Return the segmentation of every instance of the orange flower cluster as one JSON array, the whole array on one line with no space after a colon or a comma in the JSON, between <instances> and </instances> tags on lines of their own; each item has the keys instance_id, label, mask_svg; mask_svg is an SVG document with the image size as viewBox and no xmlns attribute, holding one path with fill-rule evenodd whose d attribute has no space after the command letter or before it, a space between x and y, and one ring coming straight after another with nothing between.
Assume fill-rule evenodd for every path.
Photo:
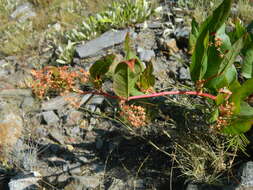
<instances>
[{"instance_id":1,"label":"orange flower cluster","mask_svg":"<svg viewBox=\"0 0 253 190\"><path fill-rule=\"evenodd\" d=\"M219 108L220 116L219 116L215 127L214 128L218 130L220 130L225 127L229 125L229 123L231 120L233 112L234 107L234 103L232 101L231 103L227 101L226 102L225 104L220 106Z\"/></svg>"},{"instance_id":2,"label":"orange flower cluster","mask_svg":"<svg viewBox=\"0 0 253 190\"><path fill-rule=\"evenodd\" d=\"M69 67L68 66L58 67L51 66L47 66L40 70L32 70L31 72L35 79L35 81L32 85L32 88L35 95L39 98L44 98L48 93L52 93L61 94L73 91L78 92L79 92L79 90L75 88L78 80L83 83L87 82L89 78L89 74L81 68L77 71L70 71Z\"/></svg>"},{"instance_id":3,"label":"orange flower cluster","mask_svg":"<svg viewBox=\"0 0 253 190\"><path fill-rule=\"evenodd\" d=\"M132 105L120 104L121 110L120 114L123 118L127 119L127 120L132 126L136 127L140 127L146 125L147 118L146 113L144 108L140 106Z\"/></svg>"}]
</instances>

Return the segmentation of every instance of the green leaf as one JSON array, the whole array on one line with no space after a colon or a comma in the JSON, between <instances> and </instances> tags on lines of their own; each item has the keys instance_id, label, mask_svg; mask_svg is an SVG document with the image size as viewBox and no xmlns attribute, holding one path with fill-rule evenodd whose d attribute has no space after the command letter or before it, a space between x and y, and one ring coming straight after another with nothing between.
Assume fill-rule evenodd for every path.
<instances>
[{"instance_id":1,"label":"green leaf","mask_svg":"<svg viewBox=\"0 0 253 190\"><path fill-rule=\"evenodd\" d=\"M154 86L155 82L155 76L153 74L153 67L152 63L148 63L145 69L141 75L140 78L140 87L142 90L146 90L149 89L149 88Z\"/></svg>"},{"instance_id":2,"label":"green leaf","mask_svg":"<svg viewBox=\"0 0 253 190\"><path fill-rule=\"evenodd\" d=\"M232 72L231 74L227 72L228 73L224 73L222 76L218 76L218 72L221 65L223 59L219 56L220 53L215 46L211 46L213 47L209 47L208 54L208 62L206 74L205 73L204 80L205 78L208 82L204 85L210 89L214 89L216 91L218 90L220 86L222 87L227 85L229 84L225 81L229 81L232 82L233 81L236 76L236 74L235 69L229 69L233 71ZM225 52L231 49L231 43L229 37L225 32L225 24L223 24L216 33L215 38L220 38L222 43L222 45L219 49L223 52ZM230 77L230 79L233 78L234 79L233 80L226 79L225 75L226 76ZM231 75L233 72L233 77Z\"/></svg>"},{"instance_id":3,"label":"green leaf","mask_svg":"<svg viewBox=\"0 0 253 190\"><path fill-rule=\"evenodd\" d=\"M219 114L219 109L218 108L216 109L211 113L211 118L210 116L209 122L213 122L217 121Z\"/></svg>"},{"instance_id":4,"label":"green leaf","mask_svg":"<svg viewBox=\"0 0 253 190\"><path fill-rule=\"evenodd\" d=\"M253 120L253 107L250 106L247 102L243 101L241 101L240 108L240 114L239 112L238 117L251 120L252 122Z\"/></svg>"},{"instance_id":5,"label":"green leaf","mask_svg":"<svg viewBox=\"0 0 253 190\"><path fill-rule=\"evenodd\" d=\"M231 124L223 129L223 133L235 135L244 133L248 131L251 127L252 123L252 121L248 121L243 119L235 119Z\"/></svg>"},{"instance_id":6,"label":"green leaf","mask_svg":"<svg viewBox=\"0 0 253 190\"><path fill-rule=\"evenodd\" d=\"M252 78L253 76L253 45L251 44L252 45L248 48L247 49L245 53L245 56L243 60L242 71L242 75L246 78Z\"/></svg>"},{"instance_id":7,"label":"green leaf","mask_svg":"<svg viewBox=\"0 0 253 190\"><path fill-rule=\"evenodd\" d=\"M111 65L114 61L115 57L116 56L112 54L107 56L106 56L99 60L94 63L91 67L89 71L90 73L91 78L94 80L102 79L100 78L108 72Z\"/></svg>"},{"instance_id":8,"label":"green leaf","mask_svg":"<svg viewBox=\"0 0 253 190\"><path fill-rule=\"evenodd\" d=\"M246 30L246 29L243 25L239 19L236 19L235 24L234 22L235 26L235 27L233 31L229 33L230 38L232 42L233 43L243 36L245 34Z\"/></svg>"},{"instance_id":9,"label":"green leaf","mask_svg":"<svg viewBox=\"0 0 253 190\"><path fill-rule=\"evenodd\" d=\"M191 33L189 39L189 46L190 52L194 52L193 51L195 48L196 43L199 33L199 28L198 24L194 18L192 20L191 26L192 30L191 28Z\"/></svg>"},{"instance_id":10,"label":"green leaf","mask_svg":"<svg viewBox=\"0 0 253 190\"><path fill-rule=\"evenodd\" d=\"M227 18L228 18L232 3L232 0L224 0L214 11L212 15L207 18L205 22L201 25L200 30L196 44L193 54L192 58L192 62L190 66L191 77L193 81L196 81L202 79L206 72L207 66L207 55L206 55L208 47L209 41L209 34L212 34L218 30L223 24Z\"/></svg>"},{"instance_id":11,"label":"green leaf","mask_svg":"<svg viewBox=\"0 0 253 190\"><path fill-rule=\"evenodd\" d=\"M205 86L216 91L218 91L220 88L227 87L237 79L237 73L236 69L234 65L233 65L227 69L226 72L214 78L207 83L206 84Z\"/></svg>"},{"instance_id":12,"label":"green leaf","mask_svg":"<svg viewBox=\"0 0 253 190\"><path fill-rule=\"evenodd\" d=\"M137 81L141 72L141 66L138 61L134 60L134 65L133 65L127 61L124 61L118 64L115 70L113 77L113 87L114 91L118 96L128 98L135 89L134 90Z\"/></svg>"},{"instance_id":13,"label":"green leaf","mask_svg":"<svg viewBox=\"0 0 253 190\"><path fill-rule=\"evenodd\" d=\"M205 34L204 36L204 34L200 35L200 36L197 40L196 44L192 57L192 62L190 66L190 71L191 77L193 81L197 81L202 79L206 71L207 65L207 61L208 59L207 54L209 42L209 33Z\"/></svg>"},{"instance_id":14,"label":"green leaf","mask_svg":"<svg viewBox=\"0 0 253 190\"><path fill-rule=\"evenodd\" d=\"M231 49L229 51L225 56L222 62L221 61L221 65L219 69L219 73L222 73L227 71L233 64L236 58L240 52L243 47L244 43L244 39L242 38L239 39L233 44Z\"/></svg>"},{"instance_id":15,"label":"green leaf","mask_svg":"<svg viewBox=\"0 0 253 190\"><path fill-rule=\"evenodd\" d=\"M231 99L234 103L235 104L235 108L234 113L236 114L240 113L240 111L241 101L242 101L252 94L253 94L253 78L252 78L248 80L242 84L242 86L235 91L233 93L231 97Z\"/></svg>"},{"instance_id":16,"label":"green leaf","mask_svg":"<svg viewBox=\"0 0 253 190\"><path fill-rule=\"evenodd\" d=\"M130 33L128 32L125 39L124 48L126 54L125 59L127 60L135 58L137 58L136 53L135 55L134 51L131 46L131 42Z\"/></svg>"}]
</instances>

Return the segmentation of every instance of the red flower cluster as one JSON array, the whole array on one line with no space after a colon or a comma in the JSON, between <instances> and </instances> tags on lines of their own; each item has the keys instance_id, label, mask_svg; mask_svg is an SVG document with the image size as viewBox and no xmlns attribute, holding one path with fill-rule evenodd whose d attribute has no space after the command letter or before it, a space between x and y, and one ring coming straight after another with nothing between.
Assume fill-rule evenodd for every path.
<instances>
[{"instance_id":1,"label":"red flower cluster","mask_svg":"<svg viewBox=\"0 0 253 190\"><path fill-rule=\"evenodd\" d=\"M76 88L77 81L79 81L83 83L87 82L89 78L89 74L81 68L77 71L71 71L69 67L67 66L59 67L49 66L39 70L32 70L31 72L35 79L35 81L32 85L32 88L34 93L37 97L41 99L43 98L50 93L63 94L63 93L72 92L79 92L80 90Z\"/></svg>"},{"instance_id":2,"label":"red flower cluster","mask_svg":"<svg viewBox=\"0 0 253 190\"><path fill-rule=\"evenodd\" d=\"M146 112L144 108L140 106L132 105L120 104L121 110L120 114L123 118L127 119L127 120L132 126L136 127L140 127L146 125L147 118L146 116Z\"/></svg>"}]
</instances>

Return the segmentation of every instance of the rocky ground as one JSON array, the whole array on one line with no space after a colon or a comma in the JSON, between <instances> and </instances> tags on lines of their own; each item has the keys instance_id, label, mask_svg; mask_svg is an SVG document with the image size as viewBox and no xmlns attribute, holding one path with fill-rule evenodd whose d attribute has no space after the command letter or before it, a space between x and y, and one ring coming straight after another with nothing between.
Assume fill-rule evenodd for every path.
<instances>
[{"instance_id":1,"label":"rocky ground","mask_svg":"<svg viewBox=\"0 0 253 190\"><path fill-rule=\"evenodd\" d=\"M213 189L232 190L253 189L253 162L240 163L240 171L235 173L239 183L236 186L233 180L225 186L213 186L202 184L185 183L186 179L182 177L173 160L161 150L171 151L171 139L161 132L165 130L173 133L179 128L194 121L201 122L193 116L203 117L202 108L196 108L196 104L205 100L174 96L166 98L155 98L148 101L156 114L150 124L144 129L135 129L131 132L114 117L116 113L114 101L98 95L83 95L72 93L65 96L59 96L46 100L41 101L35 98L31 89L25 88L32 79L31 69L40 69L40 65L49 65L52 60L52 51L43 51L38 59L27 57L21 59L15 56L4 57L0 62L0 144L8 144L8 150L13 149L9 157L8 163L0 168L0 189L20 190L29 189L52 189L81 190L87 189L128 190L165 190L169 189L182 190ZM131 34L135 48L141 60L145 62L153 61L156 79L156 90L184 90L188 87L192 87L188 70L189 58L187 46L190 28L186 19L188 12L179 7L167 0L163 5L163 13L161 17L152 19L146 22L127 29L115 31L110 30L99 37L84 44L76 47L76 55L71 66L88 69L92 63L110 52L116 53L119 57L123 55L123 44L127 31ZM74 107L65 99L78 98L82 105L79 109ZM150 140L160 146L160 151L150 144ZM7 151L2 146L2 152Z\"/></svg>"}]
</instances>

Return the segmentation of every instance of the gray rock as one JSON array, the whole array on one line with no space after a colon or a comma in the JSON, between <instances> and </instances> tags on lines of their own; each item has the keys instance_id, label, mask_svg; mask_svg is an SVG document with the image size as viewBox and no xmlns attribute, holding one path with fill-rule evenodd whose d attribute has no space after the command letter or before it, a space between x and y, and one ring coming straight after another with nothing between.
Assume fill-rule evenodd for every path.
<instances>
[{"instance_id":1,"label":"gray rock","mask_svg":"<svg viewBox=\"0 0 253 190\"><path fill-rule=\"evenodd\" d=\"M17 7L14 11L10 16L13 20L14 19L19 18L19 21L22 22L28 19L29 18L36 16L36 13L32 10L32 6L31 4L27 2L28 3L25 3Z\"/></svg>"},{"instance_id":2,"label":"gray rock","mask_svg":"<svg viewBox=\"0 0 253 190\"><path fill-rule=\"evenodd\" d=\"M12 111L17 107L13 107L9 108L7 106L2 110L0 110L0 141L1 147L3 150L8 152L12 150L13 146L16 144L17 140L21 137L23 129L23 121L21 117L17 114Z\"/></svg>"},{"instance_id":3,"label":"gray rock","mask_svg":"<svg viewBox=\"0 0 253 190\"><path fill-rule=\"evenodd\" d=\"M104 96L98 95L96 95L92 97L88 104L93 105L101 105L105 99Z\"/></svg>"},{"instance_id":4,"label":"gray rock","mask_svg":"<svg viewBox=\"0 0 253 190\"><path fill-rule=\"evenodd\" d=\"M129 179L125 182L124 182L120 179L114 179L112 184L111 185L108 189L109 190L120 190L131 189L140 190L144 190L146 189L144 183L144 181L140 179L138 180L136 180L131 178Z\"/></svg>"},{"instance_id":5,"label":"gray rock","mask_svg":"<svg viewBox=\"0 0 253 190\"><path fill-rule=\"evenodd\" d=\"M175 23L183 23L184 21L184 19L182 18L175 18Z\"/></svg>"},{"instance_id":6,"label":"gray rock","mask_svg":"<svg viewBox=\"0 0 253 190\"><path fill-rule=\"evenodd\" d=\"M190 32L190 28L188 27L178 27L180 28L176 28L176 31L175 29L174 33L177 39L183 38L184 39L188 39L189 37Z\"/></svg>"},{"instance_id":7,"label":"gray rock","mask_svg":"<svg viewBox=\"0 0 253 190\"><path fill-rule=\"evenodd\" d=\"M85 104L85 108L89 109L92 112L100 112L99 108L98 110L98 105L101 105L103 102L105 98L103 96L99 95L86 94L85 97L84 95L81 101L81 105Z\"/></svg>"},{"instance_id":8,"label":"gray rock","mask_svg":"<svg viewBox=\"0 0 253 190\"><path fill-rule=\"evenodd\" d=\"M90 41L83 45L77 46L76 51L78 55L80 58L84 58L96 55L96 54L104 49L121 43L124 42L128 30L114 31L116 30L111 30L103 34L99 37L95 39Z\"/></svg>"},{"instance_id":9,"label":"gray rock","mask_svg":"<svg viewBox=\"0 0 253 190\"><path fill-rule=\"evenodd\" d=\"M32 91L28 89L4 89L0 91L0 96L6 97L6 96L10 97L9 96L15 97L20 96L27 96L31 97L32 95Z\"/></svg>"},{"instance_id":10,"label":"gray rock","mask_svg":"<svg viewBox=\"0 0 253 190\"><path fill-rule=\"evenodd\" d=\"M39 189L38 182L40 178L34 175L35 174L31 174L29 175L19 175L11 179L8 185L10 190L37 190Z\"/></svg>"},{"instance_id":11,"label":"gray rock","mask_svg":"<svg viewBox=\"0 0 253 190\"><path fill-rule=\"evenodd\" d=\"M114 179L111 185L108 189L109 190L125 190L125 185L123 181L119 179Z\"/></svg>"},{"instance_id":12,"label":"gray rock","mask_svg":"<svg viewBox=\"0 0 253 190\"><path fill-rule=\"evenodd\" d=\"M104 144L102 139L101 138L97 138L96 141L96 147L99 151L103 146L103 144Z\"/></svg>"},{"instance_id":13,"label":"gray rock","mask_svg":"<svg viewBox=\"0 0 253 190\"><path fill-rule=\"evenodd\" d=\"M48 125L52 125L57 123L59 120L58 116L56 115L54 111L47 111L42 113L44 119Z\"/></svg>"},{"instance_id":14,"label":"gray rock","mask_svg":"<svg viewBox=\"0 0 253 190\"><path fill-rule=\"evenodd\" d=\"M33 97L25 97L22 103L21 108L24 109L30 109L34 108L34 105L35 101Z\"/></svg>"},{"instance_id":15,"label":"gray rock","mask_svg":"<svg viewBox=\"0 0 253 190\"><path fill-rule=\"evenodd\" d=\"M64 173L60 175L57 179L57 181L61 183L66 182L69 178L71 176L69 176Z\"/></svg>"},{"instance_id":16,"label":"gray rock","mask_svg":"<svg viewBox=\"0 0 253 190\"><path fill-rule=\"evenodd\" d=\"M64 143L64 136L63 136L61 131L60 130L56 128L52 128L49 134L50 138L52 139L58 143L63 145Z\"/></svg>"},{"instance_id":17,"label":"gray rock","mask_svg":"<svg viewBox=\"0 0 253 190\"><path fill-rule=\"evenodd\" d=\"M93 189L98 188L102 182L100 178L101 177L95 176L74 176L74 180L78 182L76 183L82 184L84 190L85 188L87 189L91 189L89 188Z\"/></svg>"},{"instance_id":18,"label":"gray rock","mask_svg":"<svg viewBox=\"0 0 253 190\"><path fill-rule=\"evenodd\" d=\"M253 190L253 162L251 161L249 161L242 165L242 167L240 169L239 174L241 181L240 179L241 185L239 186L247 187L251 187Z\"/></svg>"},{"instance_id":19,"label":"gray rock","mask_svg":"<svg viewBox=\"0 0 253 190\"><path fill-rule=\"evenodd\" d=\"M138 24L135 26L138 28L145 28L146 26L151 29L158 29L163 28L163 23L155 21L156 22L150 22Z\"/></svg>"},{"instance_id":20,"label":"gray rock","mask_svg":"<svg viewBox=\"0 0 253 190\"><path fill-rule=\"evenodd\" d=\"M199 190L199 188L197 184L195 184L189 183L187 186L186 190Z\"/></svg>"},{"instance_id":21,"label":"gray rock","mask_svg":"<svg viewBox=\"0 0 253 190\"><path fill-rule=\"evenodd\" d=\"M69 125L75 125L81 122L82 117L83 113L79 111L74 110L72 111L68 114L66 124ZM80 133L80 130L79 131Z\"/></svg>"},{"instance_id":22,"label":"gray rock","mask_svg":"<svg viewBox=\"0 0 253 190\"><path fill-rule=\"evenodd\" d=\"M85 104L91 99L93 95L91 94L87 94L83 96L81 100L81 105Z\"/></svg>"},{"instance_id":23,"label":"gray rock","mask_svg":"<svg viewBox=\"0 0 253 190\"><path fill-rule=\"evenodd\" d=\"M147 62L151 61L152 58L155 57L155 52L152 50L146 50L142 48L139 47L137 51L139 54L139 56L142 61L146 61Z\"/></svg>"},{"instance_id":24,"label":"gray rock","mask_svg":"<svg viewBox=\"0 0 253 190\"><path fill-rule=\"evenodd\" d=\"M179 71L179 77L182 81L183 80L191 79L189 70L183 67L181 67Z\"/></svg>"},{"instance_id":25,"label":"gray rock","mask_svg":"<svg viewBox=\"0 0 253 190\"><path fill-rule=\"evenodd\" d=\"M104 164L100 163L95 163L91 165L91 168L93 172L98 173L104 172L105 166Z\"/></svg>"},{"instance_id":26,"label":"gray rock","mask_svg":"<svg viewBox=\"0 0 253 190\"><path fill-rule=\"evenodd\" d=\"M68 172L73 175L80 175L82 172L80 163L74 163L70 165L68 165Z\"/></svg>"},{"instance_id":27,"label":"gray rock","mask_svg":"<svg viewBox=\"0 0 253 190\"><path fill-rule=\"evenodd\" d=\"M67 104L69 104L68 98L80 98L80 95L73 93L71 93L65 96L59 96L55 98L48 100L50 101L44 102L42 103L41 108L43 110L48 110L46 111L53 110L60 110L64 108Z\"/></svg>"}]
</instances>

